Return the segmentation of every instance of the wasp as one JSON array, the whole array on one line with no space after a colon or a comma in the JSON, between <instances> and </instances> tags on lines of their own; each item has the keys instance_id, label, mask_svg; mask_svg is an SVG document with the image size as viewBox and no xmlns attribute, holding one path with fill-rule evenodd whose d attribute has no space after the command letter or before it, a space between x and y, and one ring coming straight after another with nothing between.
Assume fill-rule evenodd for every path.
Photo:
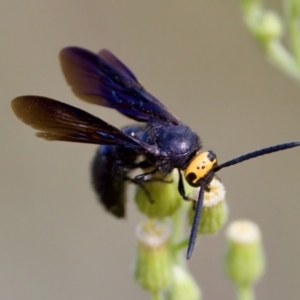
<instances>
[{"instance_id":1,"label":"wasp","mask_svg":"<svg viewBox=\"0 0 300 300\"><path fill-rule=\"evenodd\" d=\"M108 211L117 217L125 217L125 183L129 181L145 188L143 184L155 179L154 174L158 172L164 177L177 168L179 176L178 190L183 199L192 200L185 193L183 178L193 187L200 187L199 193L195 208L195 216L191 230L187 253L187 260L191 257L196 239L198 229L205 190L209 190L210 183L217 172L223 168L236 164L255 157L290 148L299 146L300 142L293 142L277 145L251 152L218 165L216 154L212 151L201 152L202 142L198 134L171 114L163 104L144 89L131 70L109 51L104 49L97 54L78 47L66 47L60 53L60 59L63 72L68 83L79 98L88 102L114 109L138 123L121 129L116 128L103 120L73 106L48 98L40 96L21 96L12 100L12 108L17 117L26 124L38 130L37 136L50 141L63 141L85 143L101 145L97 151L92 166L92 182L100 201ZM147 171L132 178L129 173L139 168ZM149 194L149 201L154 201Z\"/></svg>"}]
</instances>

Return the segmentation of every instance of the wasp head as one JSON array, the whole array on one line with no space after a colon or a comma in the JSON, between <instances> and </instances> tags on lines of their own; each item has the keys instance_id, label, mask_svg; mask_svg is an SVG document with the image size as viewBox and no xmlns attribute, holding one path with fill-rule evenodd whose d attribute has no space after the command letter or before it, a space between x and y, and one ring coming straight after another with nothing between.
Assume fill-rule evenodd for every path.
<instances>
[{"instance_id":1,"label":"wasp head","mask_svg":"<svg viewBox=\"0 0 300 300\"><path fill-rule=\"evenodd\" d=\"M203 152L194 157L187 167L184 172L184 175L186 180L191 186L195 187L199 187L202 179L210 181L211 180L213 176L207 176L210 175L208 174L213 175L213 169L217 164L217 158L215 153L211 151L206 151L208 152Z\"/></svg>"}]
</instances>

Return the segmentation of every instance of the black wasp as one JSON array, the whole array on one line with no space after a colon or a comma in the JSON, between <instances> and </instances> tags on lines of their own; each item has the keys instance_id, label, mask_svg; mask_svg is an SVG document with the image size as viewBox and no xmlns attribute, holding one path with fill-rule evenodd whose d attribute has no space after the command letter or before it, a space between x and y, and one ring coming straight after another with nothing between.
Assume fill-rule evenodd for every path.
<instances>
[{"instance_id":1,"label":"black wasp","mask_svg":"<svg viewBox=\"0 0 300 300\"><path fill-rule=\"evenodd\" d=\"M150 181L156 172L166 175L177 168L179 175L178 191L184 199L189 200L185 193L182 175L183 170L186 181L192 186L200 188L196 209L187 252L187 259L191 256L195 242L201 214L204 194L204 190L208 190L215 173L222 168L262 155L298 146L300 142L293 142L274 146L252 152L222 164L218 165L216 156L212 151L200 152L202 146L199 136L169 112L164 105L151 95L142 87L133 73L117 58L107 50L101 50L98 54L76 47L69 47L62 50L60 54L62 69L68 83L77 96L86 101L118 110L119 112L140 123L136 125L126 127L121 130L82 110L55 100L39 96L23 96L15 98L12 102L12 109L20 120L38 130L37 136L51 141L55 140L95 144L102 145L97 151L92 168L92 174L93 184L101 202L109 212L118 217L123 217L125 213L125 181L129 181L142 186L145 182ZM132 178L129 176L131 171L138 168L152 170Z\"/></svg>"}]
</instances>

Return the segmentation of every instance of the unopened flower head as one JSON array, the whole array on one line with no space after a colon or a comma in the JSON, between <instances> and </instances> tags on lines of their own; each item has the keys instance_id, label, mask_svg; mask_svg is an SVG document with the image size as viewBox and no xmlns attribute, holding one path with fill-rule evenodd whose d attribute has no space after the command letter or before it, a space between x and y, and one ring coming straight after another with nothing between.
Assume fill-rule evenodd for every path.
<instances>
[{"instance_id":1,"label":"unopened flower head","mask_svg":"<svg viewBox=\"0 0 300 300\"><path fill-rule=\"evenodd\" d=\"M155 249L160 247L167 243L170 235L169 229L167 227L160 223L158 223L153 220L149 220L140 224L136 227L136 236L138 240L139 244L140 244L150 249Z\"/></svg>"},{"instance_id":2,"label":"unopened flower head","mask_svg":"<svg viewBox=\"0 0 300 300\"><path fill-rule=\"evenodd\" d=\"M169 231L164 225L157 224L152 221L148 221L148 222L138 225L136 232L138 243L134 272L135 280L139 283L142 288L152 292L158 292L167 288L170 286L172 277L171 260L168 241L169 237Z\"/></svg>"},{"instance_id":3,"label":"unopened flower head","mask_svg":"<svg viewBox=\"0 0 300 300\"><path fill-rule=\"evenodd\" d=\"M216 205L221 202L225 200L225 192L226 194L225 188L222 182L216 177L215 176L209 186L209 192L205 192L203 206L207 207L211 207Z\"/></svg>"},{"instance_id":4,"label":"unopened flower head","mask_svg":"<svg viewBox=\"0 0 300 300\"><path fill-rule=\"evenodd\" d=\"M259 228L254 222L242 220L234 222L228 227L226 235L227 237L226 269L229 278L237 285L252 285L263 273L265 265L263 251L262 249L261 236Z\"/></svg>"},{"instance_id":5,"label":"unopened flower head","mask_svg":"<svg viewBox=\"0 0 300 300\"><path fill-rule=\"evenodd\" d=\"M169 175L165 177L161 177L161 173L156 173L151 182L146 182L143 187L139 186L137 187L135 197L135 201L140 212L144 214L150 218L162 219L170 216L181 206L182 200L178 192L178 184L176 180L174 180L173 174L169 174Z\"/></svg>"},{"instance_id":6,"label":"unopened flower head","mask_svg":"<svg viewBox=\"0 0 300 300\"><path fill-rule=\"evenodd\" d=\"M275 12L271 11L267 11L262 14L262 15L257 21L253 27L253 31L257 38L259 38L261 42L265 43L270 41L272 40L279 39L282 37L283 31L283 23L281 19Z\"/></svg>"},{"instance_id":7,"label":"unopened flower head","mask_svg":"<svg viewBox=\"0 0 300 300\"><path fill-rule=\"evenodd\" d=\"M173 278L171 286L167 294L167 300L200 300L201 298L201 292L196 282L190 273L184 268L180 266L176 265L174 265L172 270L173 276Z\"/></svg>"},{"instance_id":8,"label":"unopened flower head","mask_svg":"<svg viewBox=\"0 0 300 300\"><path fill-rule=\"evenodd\" d=\"M256 12L261 10L262 2L262 0L243 0L242 2L241 0L241 4L243 8L243 9L246 14L251 16L258 13Z\"/></svg>"},{"instance_id":9,"label":"unopened flower head","mask_svg":"<svg viewBox=\"0 0 300 300\"><path fill-rule=\"evenodd\" d=\"M258 241L261 239L261 235L259 227L253 222L247 220L244 220L240 221L236 221L232 223L229 225L226 233L227 237L228 240L234 242L241 244L250 244Z\"/></svg>"},{"instance_id":10,"label":"unopened flower head","mask_svg":"<svg viewBox=\"0 0 300 300\"><path fill-rule=\"evenodd\" d=\"M227 219L228 211L227 205L225 201L225 192L226 194L225 188L221 181L215 177L210 184L209 191L204 193L204 197L202 210L200 224L198 230L199 233L206 234L213 234L218 232L223 226ZM196 200L198 198L199 188L194 189L192 197ZM192 224L194 216L194 209L192 208L190 212L190 224Z\"/></svg>"}]
</instances>

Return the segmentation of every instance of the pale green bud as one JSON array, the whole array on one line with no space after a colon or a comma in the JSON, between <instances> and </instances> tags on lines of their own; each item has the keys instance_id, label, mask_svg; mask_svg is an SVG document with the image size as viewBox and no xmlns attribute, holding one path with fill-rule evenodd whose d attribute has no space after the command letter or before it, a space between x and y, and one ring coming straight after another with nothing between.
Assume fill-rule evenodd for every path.
<instances>
[{"instance_id":1,"label":"pale green bud","mask_svg":"<svg viewBox=\"0 0 300 300\"><path fill-rule=\"evenodd\" d=\"M170 183L158 181L148 182L144 184L145 189L150 193L151 200L143 188L139 186L137 187L135 197L135 201L140 212L144 214L150 218L162 219L169 216L173 215L176 210L181 206L182 200L178 192L178 184L176 180L174 180L173 176L174 175L170 174L162 179L166 181L170 181ZM158 172L155 176L160 176Z\"/></svg>"},{"instance_id":2,"label":"pale green bud","mask_svg":"<svg viewBox=\"0 0 300 300\"><path fill-rule=\"evenodd\" d=\"M241 0L240 3L242 7L244 12L248 17L251 16L252 18L256 16L261 9L262 5L262 1L260 0Z\"/></svg>"},{"instance_id":3,"label":"pale green bud","mask_svg":"<svg viewBox=\"0 0 300 300\"><path fill-rule=\"evenodd\" d=\"M185 269L180 266L175 265L174 267L173 265L173 280L170 288L167 294L167 300L200 300L201 298L201 292L197 284L191 274Z\"/></svg>"},{"instance_id":4,"label":"pale green bud","mask_svg":"<svg viewBox=\"0 0 300 300\"><path fill-rule=\"evenodd\" d=\"M156 293L169 287L171 283L172 277L171 257L168 245L169 233L165 226L153 224L155 222L147 221L149 222L139 225L137 228L136 234L138 239L137 253L134 270L134 274L135 280L139 283L141 287L153 293Z\"/></svg>"},{"instance_id":5,"label":"pale green bud","mask_svg":"<svg viewBox=\"0 0 300 300\"><path fill-rule=\"evenodd\" d=\"M248 286L253 284L263 273L265 266L264 256L263 254L260 231L257 225L250 221L235 221L227 228L227 250L225 263L227 275L237 286Z\"/></svg>"},{"instance_id":6,"label":"pale green bud","mask_svg":"<svg viewBox=\"0 0 300 300\"><path fill-rule=\"evenodd\" d=\"M279 39L282 37L283 33L283 24L281 19L275 12L271 11L267 11L258 19L256 23L253 27L253 32L258 39L262 42L268 42L271 40Z\"/></svg>"},{"instance_id":7,"label":"pale green bud","mask_svg":"<svg viewBox=\"0 0 300 300\"><path fill-rule=\"evenodd\" d=\"M228 214L228 210L227 205L225 199L225 194L226 192L224 186L220 180L214 177L210 185L210 191L204 193L204 198L201 216L198 233L205 234L214 234L218 232L222 228L225 223L227 219ZM192 207L189 214L189 221L191 226L193 221L195 212ZM193 198L197 199L198 197L199 189L195 189L193 193Z\"/></svg>"}]
</instances>

